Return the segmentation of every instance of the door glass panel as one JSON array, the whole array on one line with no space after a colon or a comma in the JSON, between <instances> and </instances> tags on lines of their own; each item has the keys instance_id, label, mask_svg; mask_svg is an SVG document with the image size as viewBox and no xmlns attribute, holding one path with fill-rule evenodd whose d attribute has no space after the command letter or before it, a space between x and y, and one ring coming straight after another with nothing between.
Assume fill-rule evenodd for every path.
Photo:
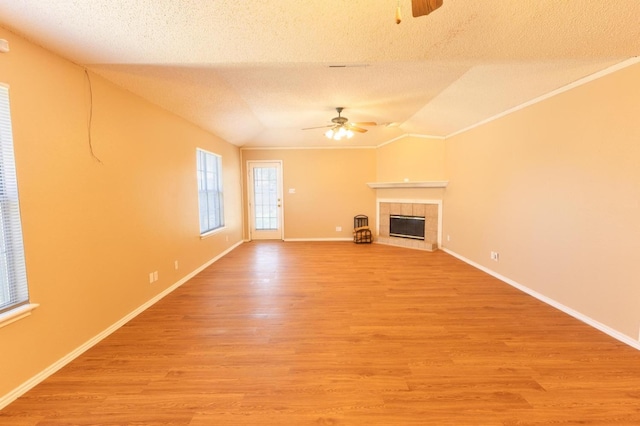
<instances>
[{"instance_id":1,"label":"door glass panel","mask_svg":"<svg viewBox=\"0 0 640 426\"><path fill-rule=\"evenodd\" d=\"M256 230L274 230L278 229L278 216L277 181L277 167L254 167L254 182L255 224Z\"/></svg>"}]
</instances>

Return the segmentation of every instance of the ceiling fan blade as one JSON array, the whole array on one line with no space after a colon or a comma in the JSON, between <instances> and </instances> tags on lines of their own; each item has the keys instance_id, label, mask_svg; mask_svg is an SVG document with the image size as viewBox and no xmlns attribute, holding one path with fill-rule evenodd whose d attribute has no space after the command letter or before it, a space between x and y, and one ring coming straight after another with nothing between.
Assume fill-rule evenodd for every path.
<instances>
[{"instance_id":1,"label":"ceiling fan blade","mask_svg":"<svg viewBox=\"0 0 640 426\"><path fill-rule=\"evenodd\" d=\"M313 127L303 128L300 130L308 130L324 128L334 127L336 125L334 124L330 124L332 125L328 125Z\"/></svg>"},{"instance_id":2,"label":"ceiling fan blade","mask_svg":"<svg viewBox=\"0 0 640 426\"><path fill-rule=\"evenodd\" d=\"M364 128L357 127L351 124L350 124L346 126L348 130L355 131L355 132L364 133L368 131L367 129L362 129Z\"/></svg>"},{"instance_id":3,"label":"ceiling fan blade","mask_svg":"<svg viewBox=\"0 0 640 426\"><path fill-rule=\"evenodd\" d=\"M353 122L355 123L351 123L351 125L360 126L375 126L378 124L375 122Z\"/></svg>"},{"instance_id":4,"label":"ceiling fan blade","mask_svg":"<svg viewBox=\"0 0 640 426\"><path fill-rule=\"evenodd\" d=\"M443 5L443 0L412 0L412 11L413 17L417 17L427 15Z\"/></svg>"}]
</instances>

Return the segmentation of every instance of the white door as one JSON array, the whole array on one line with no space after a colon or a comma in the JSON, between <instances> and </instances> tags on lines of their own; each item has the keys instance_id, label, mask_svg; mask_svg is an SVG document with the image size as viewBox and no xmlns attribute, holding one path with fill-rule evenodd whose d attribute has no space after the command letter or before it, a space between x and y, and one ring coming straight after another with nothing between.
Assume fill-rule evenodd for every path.
<instances>
[{"instance_id":1,"label":"white door","mask_svg":"<svg viewBox=\"0 0 640 426\"><path fill-rule=\"evenodd\" d=\"M248 162L249 178L249 217L251 239L283 239L282 190L282 164L279 160L272 162Z\"/></svg>"}]
</instances>

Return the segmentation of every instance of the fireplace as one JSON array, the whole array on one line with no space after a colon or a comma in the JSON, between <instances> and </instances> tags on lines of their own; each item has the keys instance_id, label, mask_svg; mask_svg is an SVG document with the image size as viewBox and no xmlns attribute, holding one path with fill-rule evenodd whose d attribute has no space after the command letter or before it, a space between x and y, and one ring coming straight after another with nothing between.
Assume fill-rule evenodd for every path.
<instances>
[{"instance_id":1,"label":"fireplace","mask_svg":"<svg viewBox=\"0 0 640 426\"><path fill-rule=\"evenodd\" d=\"M432 251L437 250L441 242L441 212L442 204L440 200L413 200L391 199L378 199L378 231L375 241L379 243ZM398 230L395 225L401 226ZM407 229L401 227L409 227Z\"/></svg>"},{"instance_id":2,"label":"fireplace","mask_svg":"<svg viewBox=\"0 0 640 426\"><path fill-rule=\"evenodd\" d=\"M394 237L405 238L425 241L425 217L419 216L390 215L389 228L389 236Z\"/></svg>"}]
</instances>

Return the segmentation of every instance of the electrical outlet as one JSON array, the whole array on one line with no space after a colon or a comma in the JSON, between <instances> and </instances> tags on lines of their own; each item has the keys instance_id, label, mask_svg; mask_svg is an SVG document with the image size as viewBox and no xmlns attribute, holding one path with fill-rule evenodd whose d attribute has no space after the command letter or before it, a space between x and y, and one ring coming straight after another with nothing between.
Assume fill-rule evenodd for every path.
<instances>
[{"instance_id":1,"label":"electrical outlet","mask_svg":"<svg viewBox=\"0 0 640 426\"><path fill-rule=\"evenodd\" d=\"M178 270L179 266L179 264L178 260L175 260L174 262L174 266L175 270Z\"/></svg>"},{"instance_id":2,"label":"electrical outlet","mask_svg":"<svg viewBox=\"0 0 640 426\"><path fill-rule=\"evenodd\" d=\"M447 235L446 239L448 240L446 241L450 241L450 235Z\"/></svg>"},{"instance_id":3,"label":"electrical outlet","mask_svg":"<svg viewBox=\"0 0 640 426\"><path fill-rule=\"evenodd\" d=\"M499 261L499 253L494 251L491 251L490 258L491 256L491 259L497 262Z\"/></svg>"},{"instance_id":4,"label":"electrical outlet","mask_svg":"<svg viewBox=\"0 0 640 426\"><path fill-rule=\"evenodd\" d=\"M340 232L342 231L342 227L340 226L336 226L336 232Z\"/></svg>"}]
</instances>

